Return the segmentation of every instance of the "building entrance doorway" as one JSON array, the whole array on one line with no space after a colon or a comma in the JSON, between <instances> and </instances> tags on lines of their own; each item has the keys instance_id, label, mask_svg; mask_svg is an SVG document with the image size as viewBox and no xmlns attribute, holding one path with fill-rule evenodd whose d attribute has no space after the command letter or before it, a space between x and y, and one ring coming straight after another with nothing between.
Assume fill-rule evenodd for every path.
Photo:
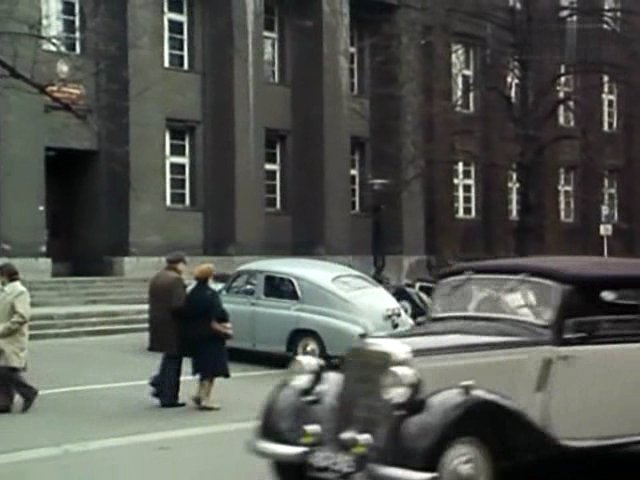
<instances>
[{"instance_id":1,"label":"building entrance doorway","mask_svg":"<svg viewBox=\"0 0 640 480\"><path fill-rule=\"evenodd\" d=\"M45 157L46 187L46 206L47 252L52 261L52 275L57 276L98 276L107 274L101 253L100 230L100 216L97 201L99 197L97 153L92 151L65 149L47 149Z\"/></svg>"}]
</instances>

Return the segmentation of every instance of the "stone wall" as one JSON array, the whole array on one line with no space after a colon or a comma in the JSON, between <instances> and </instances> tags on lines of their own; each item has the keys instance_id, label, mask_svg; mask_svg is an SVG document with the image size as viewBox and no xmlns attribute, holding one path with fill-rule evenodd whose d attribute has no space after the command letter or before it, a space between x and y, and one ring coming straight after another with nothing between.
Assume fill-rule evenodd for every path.
<instances>
[{"instance_id":1,"label":"stone wall","mask_svg":"<svg viewBox=\"0 0 640 480\"><path fill-rule=\"evenodd\" d=\"M113 260L114 269L113 276L122 276L130 278L148 278L164 266L164 257L127 257ZM425 257L415 256L388 256L386 273L393 282L403 281L408 278L414 278L428 275L427 261ZM0 262L12 261L16 266L25 280L38 280L52 278L52 261L47 258L0 258ZM243 256L190 256L188 259L190 268L202 262L213 262L218 272L225 273L230 273L245 263L264 258L275 258L273 257ZM320 257L303 257L306 258L317 258L344 264L352 267L366 274L372 274L372 261L370 256L330 256ZM63 276L63 270L57 269L56 276Z\"/></svg>"}]
</instances>

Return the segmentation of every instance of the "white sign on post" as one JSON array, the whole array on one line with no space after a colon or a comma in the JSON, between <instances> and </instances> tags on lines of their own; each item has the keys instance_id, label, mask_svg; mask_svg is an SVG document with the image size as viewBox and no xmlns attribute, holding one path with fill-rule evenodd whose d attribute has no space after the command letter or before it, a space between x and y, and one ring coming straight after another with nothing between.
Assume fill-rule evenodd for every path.
<instances>
[{"instance_id":1,"label":"white sign on post","mask_svg":"<svg viewBox=\"0 0 640 480\"><path fill-rule=\"evenodd\" d=\"M604 237L611 236L612 234L613 229L611 224L601 224L600 227L600 235Z\"/></svg>"}]
</instances>

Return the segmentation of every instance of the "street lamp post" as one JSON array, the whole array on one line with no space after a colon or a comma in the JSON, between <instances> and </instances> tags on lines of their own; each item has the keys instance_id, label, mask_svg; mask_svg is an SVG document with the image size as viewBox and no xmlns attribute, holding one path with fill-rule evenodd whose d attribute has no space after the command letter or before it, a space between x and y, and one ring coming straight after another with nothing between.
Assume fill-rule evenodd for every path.
<instances>
[{"instance_id":1,"label":"street lamp post","mask_svg":"<svg viewBox=\"0 0 640 480\"><path fill-rule=\"evenodd\" d=\"M384 277L383 273L386 266L386 257L384 243L384 234L382 224L382 213L384 205L381 196L390 184L390 180L379 178L372 178L368 180L369 189L371 196L371 219L372 223L371 238L371 250L373 261L373 278L380 283L383 283Z\"/></svg>"}]
</instances>

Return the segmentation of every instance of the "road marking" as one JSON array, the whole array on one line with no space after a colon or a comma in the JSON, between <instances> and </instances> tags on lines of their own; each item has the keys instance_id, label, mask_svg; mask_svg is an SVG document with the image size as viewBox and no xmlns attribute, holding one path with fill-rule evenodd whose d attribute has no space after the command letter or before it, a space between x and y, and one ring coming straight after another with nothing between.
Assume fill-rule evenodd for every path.
<instances>
[{"instance_id":1,"label":"road marking","mask_svg":"<svg viewBox=\"0 0 640 480\"><path fill-rule=\"evenodd\" d=\"M245 421L207 426L157 432L110 438L84 442L64 444L56 446L32 449L0 454L0 465L14 463L37 460L71 454L88 452L112 448L171 440L238 431L254 428L258 425L258 421Z\"/></svg>"},{"instance_id":2,"label":"road marking","mask_svg":"<svg viewBox=\"0 0 640 480\"><path fill-rule=\"evenodd\" d=\"M117 388L125 388L129 387L147 385L149 384L149 380L145 380L139 381L124 382L104 384L84 385L69 387L49 389L40 391L40 395L49 395L69 393L88 391L97 390L101 390ZM237 378L252 377L272 375L285 372L285 370L279 369L277 370L266 370L232 373L230 380ZM191 376L183 376L180 381L187 381L195 378Z\"/></svg>"}]
</instances>

